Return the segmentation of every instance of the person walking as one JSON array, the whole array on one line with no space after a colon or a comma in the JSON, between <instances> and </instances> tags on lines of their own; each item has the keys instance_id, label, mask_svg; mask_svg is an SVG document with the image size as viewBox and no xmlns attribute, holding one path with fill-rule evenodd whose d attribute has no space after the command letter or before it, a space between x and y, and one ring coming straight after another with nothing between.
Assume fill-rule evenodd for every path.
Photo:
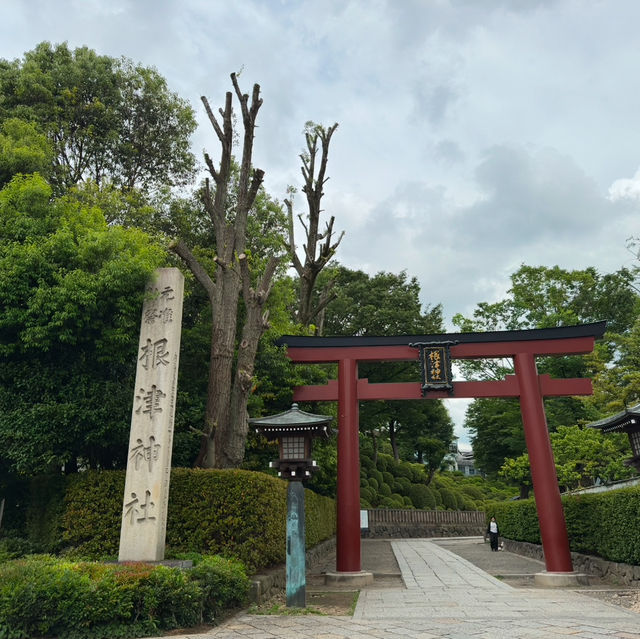
<instances>
[{"instance_id":1,"label":"person walking","mask_svg":"<svg viewBox=\"0 0 640 639\"><path fill-rule=\"evenodd\" d=\"M498 551L499 547L499 529L496 521L495 516L492 516L488 525L487 532L490 542L490 546L492 551Z\"/></svg>"}]
</instances>

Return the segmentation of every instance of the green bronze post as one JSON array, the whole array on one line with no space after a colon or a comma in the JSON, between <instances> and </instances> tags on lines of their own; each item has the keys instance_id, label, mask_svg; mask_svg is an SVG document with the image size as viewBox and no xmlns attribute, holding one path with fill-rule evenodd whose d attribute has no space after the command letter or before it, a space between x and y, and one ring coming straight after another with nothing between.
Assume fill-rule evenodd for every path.
<instances>
[{"instance_id":1,"label":"green bronze post","mask_svg":"<svg viewBox=\"0 0 640 639\"><path fill-rule=\"evenodd\" d=\"M286 532L287 536L286 553L286 601L287 607L293 607L306 608L306 568L305 545L305 517L304 488L301 481L290 480L288 484L287 499L287 526Z\"/></svg>"}]
</instances>

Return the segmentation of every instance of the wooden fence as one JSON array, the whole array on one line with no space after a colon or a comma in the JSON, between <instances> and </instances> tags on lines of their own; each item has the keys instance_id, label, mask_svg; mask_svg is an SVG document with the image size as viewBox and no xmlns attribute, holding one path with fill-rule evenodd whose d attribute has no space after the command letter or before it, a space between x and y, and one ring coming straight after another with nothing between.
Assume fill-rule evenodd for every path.
<instances>
[{"instance_id":1,"label":"wooden fence","mask_svg":"<svg viewBox=\"0 0 640 639\"><path fill-rule=\"evenodd\" d=\"M396 509L369 509L362 530L362 537L429 537L483 535L486 529L486 517L483 511L449 511L437 510L433 511Z\"/></svg>"}]
</instances>

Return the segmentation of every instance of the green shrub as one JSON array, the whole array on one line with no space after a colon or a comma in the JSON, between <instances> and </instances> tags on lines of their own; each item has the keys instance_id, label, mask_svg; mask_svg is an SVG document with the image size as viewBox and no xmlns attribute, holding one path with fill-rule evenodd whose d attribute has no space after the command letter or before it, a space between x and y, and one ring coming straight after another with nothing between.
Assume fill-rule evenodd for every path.
<instances>
[{"instance_id":1,"label":"green shrub","mask_svg":"<svg viewBox=\"0 0 640 639\"><path fill-rule=\"evenodd\" d=\"M412 487L411 481L403 476L398 478L394 481L394 485L395 491L403 495L404 496L408 495Z\"/></svg>"},{"instance_id":2,"label":"green shrub","mask_svg":"<svg viewBox=\"0 0 640 639\"><path fill-rule=\"evenodd\" d=\"M194 552L239 558L251 571L285 561L286 513L286 482L263 473L240 470L212 470L172 469L166 538L168 553ZM52 530L62 529L62 545L67 546L70 558L114 558L118 553L124 486L124 471L83 472L65 479L64 508L57 525L50 524ZM335 500L305 490L306 544L311 547L335 534L336 522Z\"/></svg>"},{"instance_id":3,"label":"green shrub","mask_svg":"<svg viewBox=\"0 0 640 639\"><path fill-rule=\"evenodd\" d=\"M373 476L368 479L368 486L374 491L378 491L379 487L379 483L377 479Z\"/></svg>"},{"instance_id":4,"label":"green shrub","mask_svg":"<svg viewBox=\"0 0 640 639\"><path fill-rule=\"evenodd\" d=\"M215 556L210 556L197 563L189 572L189 576L201 589L203 602L202 615L204 620L212 620L224 610L238 606L245 602L250 586L250 582L246 574L244 566L239 562Z\"/></svg>"},{"instance_id":5,"label":"green shrub","mask_svg":"<svg viewBox=\"0 0 640 639\"><path fill-rule=\"evenodd\" d=\"M0 637L7 639L25 639L35 636L57 636L68 639L76 639L144 636L162 629L193 626L204 620L210 620L223 609L238 605L245 600L250 585L242 564L217 557L204 557L190 572L138 563L120 565L116 564L75 563L46 556L38 556L0 564Z\"/></svg>"},{"instance_id":6,"label":"green shrub","mask_svg":"<svg viewBox=\"0 0 640 639\"><path fill-rule=\"evenodd\" d=\"M370 503L374 500L375 496L375 493L370 488L366 487L365 488L361 488L360 493L361 500L365 500Z\"/></svg>"},{"instance_id":7,"label":"green shrub","mask_svg":"<svg viewBox=\"0 0 640 639\"><path fill-rule=\"evenodd\" d=\"M462 506L461 510L469 511L473 511L478 510L476 503L472 499L467 496L463 494L462 497Z\"/></svg>"},{"instance_id":8,"label":"green shrub","mask_svg":"<svg viewBox=\"0 0 640 639\"><path fill-rule=\"evenodd\" d=\"M399 509L404 508L404 503L401 498L400 501L392 497L384 497L379 504L379 508L390 509Z\"/></svg>"},{"instance_id":9,"label":"green shrub","mask_svg":"<svg viewBox=\"0 0 640 639\"><path fill-rule=\"evenodd\" d=\"M425 467L420 464L410 464L411 472L411 481L416 484L423 483L426 481L427 478L423 468Z\"/></svg>"},{"instance_id":10,"label":"green shrub","mask_svg":"<svg viewBox=\"0 0 640 639\"><path fill-rule=\"evenodd\" d=\"M435 507L435 501L428 487L423 484L414 484L411 488L409 495L414 506L419 509L430 509Z\"/></svg>"},{"instance_id":11,"label":"green shrub","mask_svg":"<svg viewBox=\"0 0 640 639\"><path fill-rule=\"evenodd\" d=\"M442 498L442 502L445 509L450 510L457 510L457 504L455 494L454 492L447 488L440 488L439 492Z\"/></svg>"},{"instance_id":12,"label":"green shrub","mask_svg":"<svg viewBox=\"0 0 640 639\"><path fill-rule=\"evenodd\" d=\"M392 473L388 471L384 471L382 472L384 483L385 483L391 487L394 483L395 479Z\"/></svg>"},{"instance_id":13,"label":"green shrub","mask_svg":"<svg viewBox=\"0 0 640 639\"><path fill-rule=\"evenodd\" d=\"M412 465L407 462L401 462L397 464L394 475L398 478L403 478L407 479L411 484L413 480L413 472Z\"/></svg>"},{"instance_id":14,"label":"green shrub","mask_svg":"<svg viewBox=\"0 0 640 639\"><path fill-rule=\"evenodd\" d=\"M36 553L37 549L31 541L17 536L12 530L10 534L4 537L0 538L0 562L6 561L22 557L26 555Z\"/></svg>"},{"instance_id":15,"label":"green shrub","mask_svg":"<svg viewBox=\"0 0 640 639\"><path fill-rule=\"evenodd\" d=\"M391 488L388 484L384 483L380 485L378 492L382 497L391 497L392 493L392 489Z\"/></svg>"},{"instance_id":16,"label":"green shrub","mask_svg":"<svg viewBox=\"0 0 640 639\"><path fill-rule=\"evenodd\" d=\"M389 455L384 454L379 452L376 464L377 469L381 472L385 472L388 471L388 467L389 463L393 458Z\"/></svg>"},{"instance_id":17,"label":"green shrub","mask_svg":"<svg viewBox=\"0 0 640 639\"><path fill-rule=\"evenodd\" d=\"M453 491L456 503L456 509L459 510L465 510L465 503L463 495L459 492L457 491Z\"/></svg>"},{"instance_id":18,"label":"green shrub","mask_svg":"<svg viewBox=\"0 0 640 639\"><path fill-rule=\"evenodd\" d=\"M462 492L473 500L483 500L484 496L480 488L476 485L465 484L461 488Z\"/></svg>"}]
</instances>

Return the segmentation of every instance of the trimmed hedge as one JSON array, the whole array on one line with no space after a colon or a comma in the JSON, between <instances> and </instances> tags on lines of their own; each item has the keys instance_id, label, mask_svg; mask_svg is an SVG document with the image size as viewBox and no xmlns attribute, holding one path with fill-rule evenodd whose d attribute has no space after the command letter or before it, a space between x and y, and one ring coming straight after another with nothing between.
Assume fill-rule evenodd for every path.
<instances>
[{"instance_id":1,"label":"trimmed hedge","mask_svg":"<svg viewBox=\"0 0 640 639\"><path fill-rule=\"evenodd\" d=\"M610 561L640 566L640 488L635 487L600 493L592 493L563 497L563 506L571 551L598 556ZM509 539L537 544L541 543L536 507L533 499L517 501L494 503L485 508L488 517L495 515L500 527L501 534Z\"/></svg>"},{"instance_id":2,"label":"trimmed hedge","mask_svg":"<svg viewBox=\"0 0 640 639\"><path fill-rule=\"evenodd\" d=\"M220 611L244 603L249 589L249 581L241 563L216 557L201 558L195 567L188 571L136 563L120 565L116 564L74 563L44 555L0 564L0 638L5 639L27 639L34 636L55 636L65 639L132 637L154 634L159 630L193 626L204 621L211 621Z\"/></svg>"},{"instance_id":3,"label":"trimmed hedge","mask_svg":"<svg viewBox=\"0 0 640 639\"><path fill-rule=\"evenodd\" d=\"M285 560L287 482L262 473L240 470L209 470L172 468L167 527L167 556L183 553L217 554L240 559L251 572ZM118 553L125 471L92 471L69 476L52 499L54 506L49 508L40 501L36 506L29 504L26 520L28 524L25 536L45 551L57 551L62 546L71 556L94 559L115 558ZM336 516L334 500L306 490L306 544L311 547L335 534ZM49 517L44 540L40 533L45 529L38 519L37 514ZM62 507L58 497L64 495Z\"/></svg>"}]
</instances>

